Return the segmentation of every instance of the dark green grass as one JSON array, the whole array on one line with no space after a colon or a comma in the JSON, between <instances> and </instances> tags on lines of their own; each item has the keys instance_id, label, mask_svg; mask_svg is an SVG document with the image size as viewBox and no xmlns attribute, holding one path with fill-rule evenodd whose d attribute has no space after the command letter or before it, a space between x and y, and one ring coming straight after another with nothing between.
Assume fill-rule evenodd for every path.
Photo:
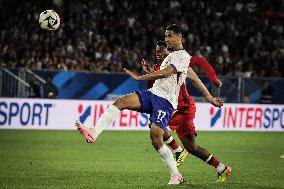
<instances>
[{"instance_id":1,"label":"dark green grass","mask_svg":"<svg viewBox=\"0 0 284 189\"><path fill-rule=\"evenodd\" d=\"M66 188L70 189L87 188L168 188L256 188L284 188L284 159L279 158L284 152L284 133L205 132L200 132L197 140L199 144L207 149L225 163L231 166L233 171L230 179L226 184L216 184L216 173L214 168L191 156L186 159L180 170L187 180L186 184L179 186L166 186L169 179L169 173L161 161L159 156L151 146L148 132L104 132L95 144L84 144L80 135L74 131L48 131L0 130L0 189L27 188Z\"/></svg>"}]
</instances>

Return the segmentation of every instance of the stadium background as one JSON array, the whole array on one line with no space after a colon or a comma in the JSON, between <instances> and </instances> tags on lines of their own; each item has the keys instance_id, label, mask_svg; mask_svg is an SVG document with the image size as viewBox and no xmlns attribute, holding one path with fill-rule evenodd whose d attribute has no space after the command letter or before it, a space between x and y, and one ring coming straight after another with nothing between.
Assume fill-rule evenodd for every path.
<instances>
[{"instance_id":1,"label":"stadium background","mask_svg":"<svg viewBox=\"0 0 284 189\"><path fill-rule=\"evenodd\" d=\"M201 55L208 60L222 80L224 86L220 89L213 87L200 70L195 69L208 89L216 96L222 97L226 104L222 110L212 108L195 88L187 81L190 94L194 96L197 102L198 110L196 121L197 129L201 130L197 140L233 168L232 178L226 184L221 186L214 183L215 174L213 170L191 156L186 161L181 170L189 182L183 187L202 188L284 188L283 176L284 140L283 134L284 128L284 45L283 32L284 4L283 0L265 1L220 0L216 1L180 1L176 0L168 1L146 0L134 2L125 0L121 1L110 0L78 1L59 0L33 1L0 0L1 11L0 42L0 163L0 188L157 188L166 187L167 173L151 146L147 132L125 131L106 131L96 145L88 147L74 131L40 131L42 130L73 129L73 120L79 119L90 125L94 125L99 115L109 103L121 95L140 89L146 89L146 83L134 81L122 72L123 66L141 73L140 59L144 58L152 64L155 60L154 56L155 42L162 39L165 27L173 23L181 24L184 30L184 46L191 55ZM147 130L147 116L125 111L116 123L109 129L122 130ZM39 13L47 9L54 9L61 16L61 26L57 31L51 32L41 30L38 25ZM245 120L240 117L240 107L245 109Z\"/></svg>"}]
</instances>

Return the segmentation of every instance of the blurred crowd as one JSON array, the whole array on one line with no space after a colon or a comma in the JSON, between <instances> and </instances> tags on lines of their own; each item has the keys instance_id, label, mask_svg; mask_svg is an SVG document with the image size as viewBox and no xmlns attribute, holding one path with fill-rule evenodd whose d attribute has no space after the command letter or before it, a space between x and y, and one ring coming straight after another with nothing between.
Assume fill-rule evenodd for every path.
<instances>
[{"instance_id":1,"label":"blurred crowd","mask_svg":"<svg viewBox=\"0 0 284 189\"><path fill-rule=\"evenodd\" d=\"M280 0L269 1L243 0L221 0L217 1L195 0L166 0L162 1L154 0L131 1L127 0L96 0L92 1L86 0L81 1L77 0L50 0L42 1L28 0L24 1L8 0L0 0L1 6L0 55L1 67L13 68L18 67L26 67L36 70L67 70L99 72L121 72L124 66L137 71L141 71L139 60L144 57L150 62L154 61L155 42L164 38L164 31L167 25L175 23L182 25L184 32L184 39L185 49L192 55L199 55L207 58L215 69L217 74L231 76L260 77L284 77L284 41L283 37L284 1ZM53 9L61 16L61 27L56 31L46 31L39 28L38 23L39 13L47 9Z\"/></svg>"}]
</instances>

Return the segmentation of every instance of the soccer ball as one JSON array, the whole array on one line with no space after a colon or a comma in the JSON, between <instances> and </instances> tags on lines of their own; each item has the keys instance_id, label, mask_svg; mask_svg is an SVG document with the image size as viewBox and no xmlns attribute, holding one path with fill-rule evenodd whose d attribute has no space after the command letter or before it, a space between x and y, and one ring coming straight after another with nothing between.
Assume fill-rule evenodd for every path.
<instances>
[{"instance_id":1,"label":"soccer ball","mask_svg":"<svg viewBox=\"0 0 284 189\"><path fill-rule=\"evenodd\" d=\"M39 17L39 24L42 29L51 30L55 30L59 27L60 23L60 18L58 14L55 11L51 10L46 10L42 12Z\"/></svg>"}]
</instances>

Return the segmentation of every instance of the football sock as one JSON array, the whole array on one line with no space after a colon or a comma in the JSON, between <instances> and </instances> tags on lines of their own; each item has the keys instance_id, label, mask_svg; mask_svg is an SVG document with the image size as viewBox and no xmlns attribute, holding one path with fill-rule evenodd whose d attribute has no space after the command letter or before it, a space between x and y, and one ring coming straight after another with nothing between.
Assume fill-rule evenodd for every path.
<instances>
[{"instance_id":1,"label":"football sock","mask_svg":"<svg viewBox=\"0 0 284 189\"><path fill-rule=\"evenodd\" d=\"M182 152L183 149L171 135L170 138L164 142L169 146L170 146L175 153L178 152Z\"/></svg>"},{"instance_id":2,"label":"football sock","mask_svg":"<svg viewBox=\"0 0 284 189\"><path fill-rule=\"evenodd\" d=\"M111 125L113 121L117 119L119 116L121 111L115 106L114 105L110 105L108 108L102 115L99 119L95 127L91 129L93 137L97 138L105 128L106 128L110 125Z\"/></svg>"},{"instance_id":3,"label":"football sock","mask_svg":"<svg viewBox=\"0 0 284 189\"><path fill-rule=\"evenodd\" d=\"M217 172L221 173L225 168L225 165L222 163L211 154L210 154L206 161L205 162L209 164L210 165L211 165L216 168Z\"/></svg>"},{"instance_id":4,"label":"football sock","mask_svg":"<svg viewBox=\"0 0 284 189\"><path fill-rule=\"evenodd\" d=\"M161 148L157 150L158 152L161 156L161 158L165 165L166 165L170 172L171 176L175 176L180 175L180 174L176 166L176 164L173 157L171 150L164 144L163 145Z\"/></svg>"},{"instance_id":5,"label":"football sock","mask_svg":"<svg viewBox=\"0 0 284 189\"><path fill-rule=\"evenodd\" d=\"M218 173L219 172L220 173L225 170L226 166L222 163L219 163L219 164L216 169Z\"/></svg>"}]
</instances>

